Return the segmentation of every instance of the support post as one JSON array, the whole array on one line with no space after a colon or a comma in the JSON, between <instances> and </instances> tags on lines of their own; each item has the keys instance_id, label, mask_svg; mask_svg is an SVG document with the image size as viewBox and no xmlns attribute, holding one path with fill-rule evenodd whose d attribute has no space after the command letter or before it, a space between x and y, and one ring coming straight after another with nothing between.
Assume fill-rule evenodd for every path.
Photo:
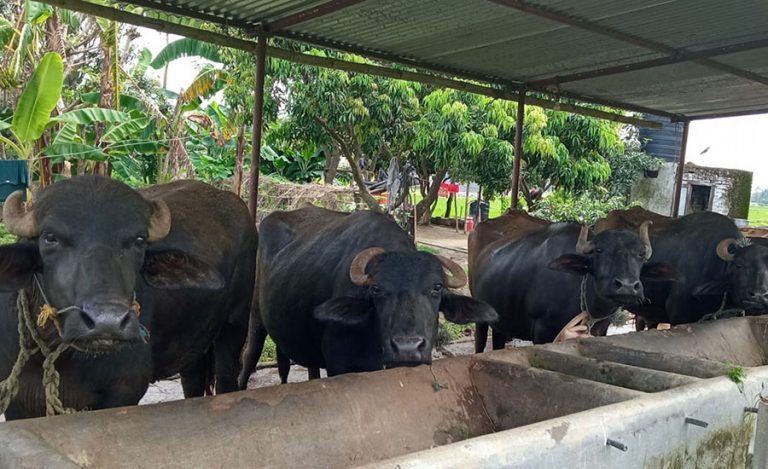
<instances>
[{"instance_id":1,"label":"support post","mask_svg":"<svg viewBox=\"0 0 768 469\"><path fill-rule=\"evenodd\" d=\"M254 101L252 139L252 153L249 186L249 199L248 203L249 211L254 221L256 221L258 202L259 178L261 146L263 123L264 93L266 60L267 40L267 35L260 35L255 49L256 61L256 72L254 94Z\"/></svg>"},{"instance_id":2,"label":"support post","mask_svg":"<svg viewBox=\"0 0 768 469\"><path fill-rule=\"evenodd\" d=\"M517 107L517 115L515 132L514 153L514 158L512 180L511 209L517 209L519 206L519 193L520 171L522 148L522 136L524 124L525 92L521 91L519 95Z\"/></svg>"},{"instance_id":3,"label":"support post","mask_svg":"<svg viewBox=\"0 0 768 469\"><path fill-rule=\"evenodd\" d=\"M685 120L683 124L683 129L681 146L680 157L678 163L676 175L672 211L672 216L675 218L679 216L679 208L682 188L684 169L686 158L686 153L688 136L690 121Z\"/></svg>"}]
</instances>

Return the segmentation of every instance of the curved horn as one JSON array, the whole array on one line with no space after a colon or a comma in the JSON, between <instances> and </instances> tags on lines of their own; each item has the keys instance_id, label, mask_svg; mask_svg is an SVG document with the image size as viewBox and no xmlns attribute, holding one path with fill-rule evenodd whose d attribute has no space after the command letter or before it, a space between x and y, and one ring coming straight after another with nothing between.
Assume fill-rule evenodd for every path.
<instances>
[{"instance_id":1,"label":"curved horn","mask_svg":"<svg viewBox=\"0 0 768 469\"><path fill-rule=\"evenodd\" d=\"M645 249L645 260L649 260L653 253L652 247L649 236L649 226L653 223L650 219L642 223L639 228L639 233L640 237Z\"/></svg>"},{"instance_id":2,"label":"curved horn","mask_svg":"<svg viewBox=\"0 0 768 469\"><path fill-rule=\"evenodd\" d=\"M20 190L12 193L6 200L3 206L3 219L8 231L15 235L22 237L33 238L39 235L39 231L33 216L33 212L25 210L22 200L25 191Z\"/></svg>"},{"instance_id":3,"label":"curved horn","mask_svg":"<svg viewBox=\"0 0 768 469\"><path fill-rule=\"evenodd\" d=\"M371 259L386 252L383 248L377 247L372 247L364 250L357 254L351 263L349 272L350 278L354 284L361 286L369 284L370 279L366 273L366 268Z\"/></svg>"},{"instance_id":4,"label":"curved horn","mask_svg":"<svg viewBox=\"0 0 768 469\"><path fill-rule=\"evenodd\" d=\"M467 284L467 276L462 267L455 262L445 257L436 254L435 256L443 266L451 275L446 275L446 285L451 288L460 288Z\"/></svg>"},{"instance_id":5,"label":"curved horn","mask_svg":"<svg viewBox=\"0 0 768 469\"><path fill-rule=\"evenodd\" d=\"M161 200L155 200L151 202L153 210L149 223L148 232L148 242L156 242L161 240L166 237L170 230L171 226L171 213L166 203Z\"/></svg>"},{"instance_id":6,"label":"curved horn","mask_svg":"<svg viewBox=\"0 0 768 469\"><path fill-rule=\"evenodd\" d=\"M588 241L589 228L585 225L582 224L580 234L578 240L576 244L576 253L580 254L584 254L588 253L592 251L592 245L590 241Z\"/></svg>"},{"instance_id":7,"label":"curved horn","mask_svg":"<svg viewBox=\"0 0 768 469\"><path fill-rule=\"evenodd\" d=\"M730 246L736 244L737 240L733 238L727 238L720 241L717 246L716 251L718 256L723 260L727 262L731 262L734 258L734 254L730 253L729 250Z\"/></svg>"}]
</instances>

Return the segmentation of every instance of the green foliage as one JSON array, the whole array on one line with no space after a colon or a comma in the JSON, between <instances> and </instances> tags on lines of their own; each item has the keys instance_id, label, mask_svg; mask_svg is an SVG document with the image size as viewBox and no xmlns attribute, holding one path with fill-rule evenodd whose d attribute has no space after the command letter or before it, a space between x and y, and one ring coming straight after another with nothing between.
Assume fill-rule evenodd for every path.
<instances>
[{"instance_id":1,"label":"green foliage","mask_svg":"<svg viewBox=\"0 0 768 469\"><path fill-rule=\"evenodd\" d=\"M591 194L582 194L574 196L563 190L559 190L542 199L533 214L538 217L553 221L576 221L586 223L591 225L612 210L625 208L626 205L622 197L610 197L606 199L596 198Z\"/></svg>"},{"instance_id":2,"label":"green foliage","mask_svg":"<svg viewBox=\"0 0 768 469\"><path fill-rule=\"evenodd\" d=\"M12 244L18 241L18 236L11 234L3 223L0 223L0 245Z\"/></svg>"},{"instance_id":3,"label":"green foliage","mask_svg":"<svg viewBox=\"0 0 768 469\"><path fill-rule=\"evenodd\" d=\"M746 378L746 372L743 367L729 363L725 363L732 366L728 373L728 377L735 383L740 391L743 392L744 382Z\"/></svg>"},{"instance_id":4,"label":"green foliage","mask_svg":"<svg viewBox=\"0 0 768 469\"><path fill-rule=\"evenodd\" d=\"M436 345L439 347L447 345L471 334L474 329L474 323L468 324L455 324L441 318L439 322L438 337Z\"/></svg>"},{"instance_id":5,"label":"green foliage","mask_svg":"<svg viewBox=\"0 0 768 469\"><path fill-rule=\"evenodd\" d=\"M155 69L159 69L165 66L171 62L180 58L193 56L200 57L216 62L223 62L219 53L219 46L194 39L186 38L182 38L169 44L151 61L150 66Z\"/></svg>"},{"instance_id":6,"label":"green foliage","mask_svg":"<svg viewBox=\"0 0 768 469\"><path fill-rule=\"evenodd\" d=\"M61 95L61 90L63 82L63 61L57 53L50 52L45 55L28 82L18 102L12 121L12 130L19 142L30 142L40 138Z\"/></svg>"},{"instance_id":7,"label":"green foliage","mask_svg":"<svg viewBox=\"0 0 768 469\"><path fill-rule=\"evenodd\" d=\"M268 336L265 341L263 351L259 361L262 362L276 361L276 346L272 339Z\"/></svg>"},{"instance_id":8,"label":"green foliage","mask_svg":"<svg viewBox=\"0 0 768 469\"><path fill-rule=\"evenodd\" d=\"M279 150L267 145L262 148L262 157L260 170L262 174L273 176L277 176L293 182L313 182L322 177L325 161L325 157L322 150L311 147L306 148L301 151L297 151L289 149L283 150Z\"/></svg>"}]
</instances>

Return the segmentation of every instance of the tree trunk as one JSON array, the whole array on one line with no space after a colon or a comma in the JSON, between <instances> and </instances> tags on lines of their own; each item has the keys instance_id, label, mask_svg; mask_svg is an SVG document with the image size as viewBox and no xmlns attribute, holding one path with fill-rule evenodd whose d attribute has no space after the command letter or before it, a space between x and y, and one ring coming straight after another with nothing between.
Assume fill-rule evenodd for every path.
<instances>
[{"instance_id":1,"label":"tree trunk","mask_svg":"<svg viewBox=\"0 0 768 469\"><path fill-rule=\"evenodd\" d=\"M100 45L102 53L100 76L100 97L99 106L103 108L114 109L116 101L115 96L116 91L115 68L116 63L115 50L117 31L118 26L116 22L112 22L110 28L100 33ZM94 167L94 174L105 176L109 175L108 162L97 162ZM96 140L99 141L105 130L106 124L100 123L96 125Z\"/></svg>"},{"instance_id":2,"label":"tree trunk","mask_svg":"<svg viewBox=\"0 0 768 469\"><path fill-rule=\"evenodd\" d=\"M243 168L246 144L245 139L245 125L239 126L236 144L236 156L232 187L232 191L239 197L241 196L242 183L243 177Z\"/></svg>"},{"instance_id":3,"label":"tree trunk","mask_svg":"<svg viewBox=\"0 0 768 469\"><path fill-rule=\"evenodd\" d=\"M430 223L431 218L431 213L430 208L437 199L441 183L447 174L447 169L443 169L438 171L433 177L432 182L429 186L426 196L416 206L416 212L419 220L419 224L425 225Z\"/></svg>"},{"instance_id":4,"label":"tree trunk","mask_svg":"<svg viewBox=\"0 0 768 469\"><path fill-rule=\"evenodd\" d=\"M328 145L325 152L326 154L326 161L323 173L324 175L324 183L328 185L332 185L338 171L338 167L341 157L340 152L336 146L337 145Z\"/></svg>"},{"instance_id":5,"label":"tree trunk","mask_svg":"<svg viewBox=\"0 0 768 469\"><path fill-rule=\"evenodd\" d=\"M444 216L444 218L448 218L448 220L451 216L451 209L453 204L454 198L454 194L450 192L446 203L446 210Z\"/></svg>"},{"instance_id":6,"label":"tree trunk","mask_svg":"<svg viewBox=\"0 0 768 469\"><path fill-rule=\"evenodd\" d=\"M358 163L358 160L354 154L345 153L344 155L350 165L353 178L358 187L361 198L371 210L378 212L382 211L380 206L378 200L373 197L368 190L362 172Z\"/></svg>"}]
</instances>

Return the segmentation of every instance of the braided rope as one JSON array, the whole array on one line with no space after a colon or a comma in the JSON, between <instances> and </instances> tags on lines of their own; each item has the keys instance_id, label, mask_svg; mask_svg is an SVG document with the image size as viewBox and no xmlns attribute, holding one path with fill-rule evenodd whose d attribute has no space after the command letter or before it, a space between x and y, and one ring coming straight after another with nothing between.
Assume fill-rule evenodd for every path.
<instances>
[{"instance_id":1,"label":"braided rope","mask_svg":"<svg viewBox=\"0 0 768 469\"><path fill-rule=\"evenodd\" d=\"M0 411L5 412L12 399L19 393L19 377L24 366L32 356L41 352L45 358L43 364L43 380L46 408L46 415L54 415L74 412L76 410L64 407L59 396L60 375L55 368L55 362L68 347L68 345L61 343L53 350L45 343L36 326L37 321L33 320L30 310L29 302L25 290L20 290L17 295L18 324L19 342L20 350L13 368L9 376L0 383Z\"/></svg>"},{"instance_id":2,"label":"braided rope","mask_svg":"<svg viewBox=\"0 0 768 469\"><path fill-rule=\"evenodd\" d=\"M18 325L19 345L20 349L13 367L8 377L0 383L0 413L4 413L7 409L11 401L18 393L20 384L19 379L23 368L31 357L36 354L39 350L32 342L26 331L26 319L29 315L24 313L29 310L28 300L24 291L20 291L17 297Z\"/></svg>"}]
</instances>

